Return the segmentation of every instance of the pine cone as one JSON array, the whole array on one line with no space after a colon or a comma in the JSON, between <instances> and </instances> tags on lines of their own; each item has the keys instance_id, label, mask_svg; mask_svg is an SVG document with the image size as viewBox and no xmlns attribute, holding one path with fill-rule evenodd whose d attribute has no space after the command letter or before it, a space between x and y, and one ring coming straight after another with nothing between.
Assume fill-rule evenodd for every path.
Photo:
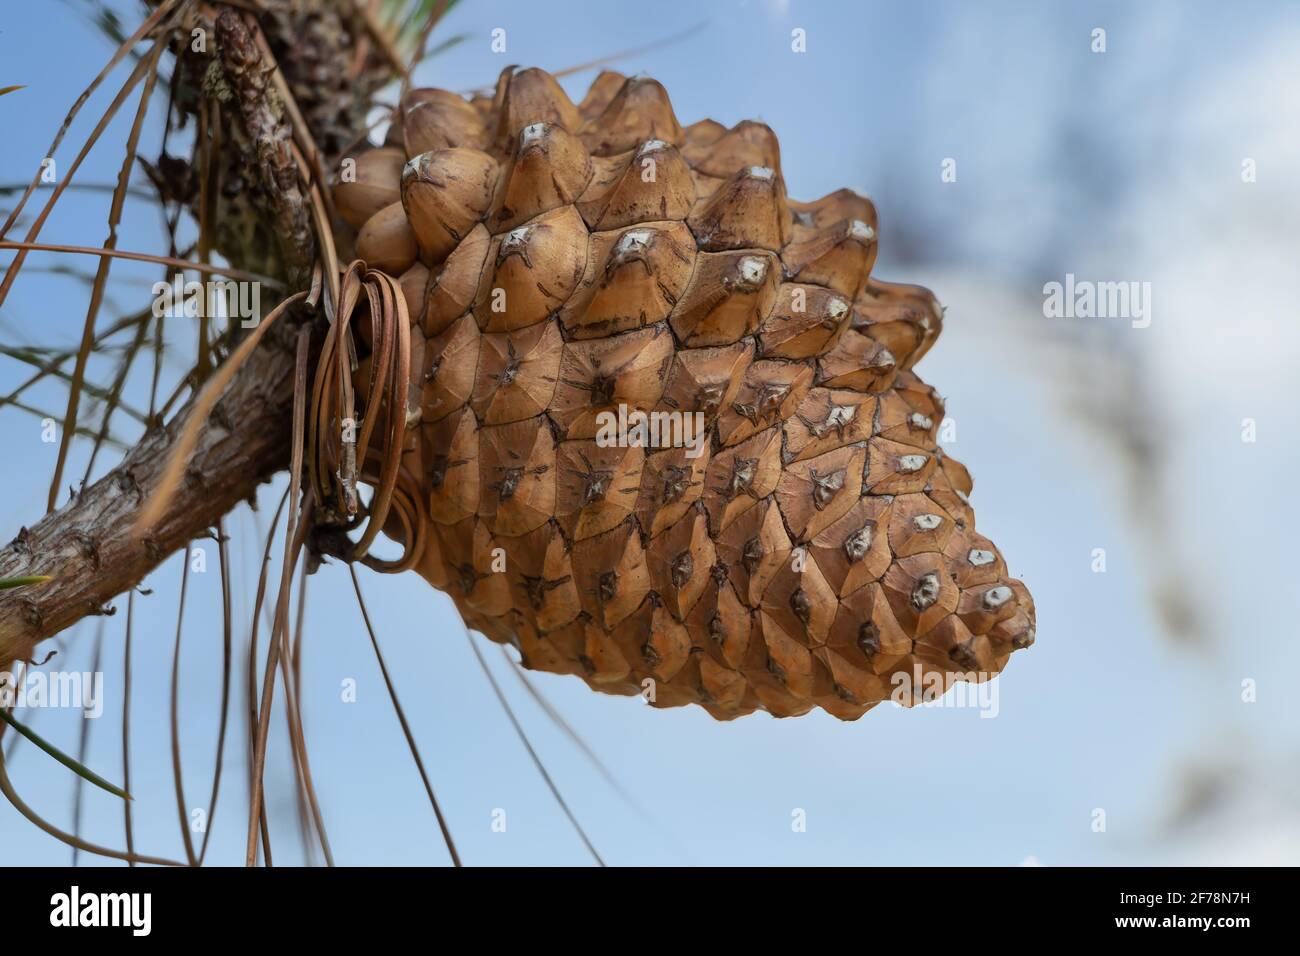
<instances>
[{"instance_id":1,"label":"pine cone","mask_svg":"<svg viewBox=\"0 0 1300 956\"><path fill-rule=\"evenodd\" d=\"M806 205L786 198L775 133L761 123L679 125L664 88L653 80L603 72L577 107L544 70L505 70L493 98L467 100L442 90L413 90L386 146L358 157L356 180L335 187L336 209L354 229L356 256L401 281L414 332L412 380L423 383L420 422L402 464L427 487L428 526L416 569L451 595L468 625L519 650L527 667L577 675L598 691L645 695L660 707L695 702L722 720L760 709L782 717L820 708L851 720L894 693L896 676L982 680L1000 671L1012 651L1034 641L1034 603L991 542L975 531L969 472L936 445L943 400L912 371L939 334L943 313L930 291L871 279L878 223L872 202L845 189ZM679 427L677 447L639 421ZM696 422L703 426L698 444L682 443Z\"/></svg>"}]
</instances>

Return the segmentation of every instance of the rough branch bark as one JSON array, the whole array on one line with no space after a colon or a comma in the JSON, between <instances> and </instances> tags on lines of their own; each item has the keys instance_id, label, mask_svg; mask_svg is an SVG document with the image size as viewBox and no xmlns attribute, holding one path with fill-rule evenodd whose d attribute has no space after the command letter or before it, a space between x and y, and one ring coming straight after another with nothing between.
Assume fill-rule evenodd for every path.
<instances>
[{"instance_id":1,"label":"rough branch bark","mask_svg":"<svg viewBox=\"0 0 1300 956\"><path fill-rule=\"evenodd\" d=\"M234 210L218 205L219 217L227 220L253 212L255 230L270 224L272 252L283 259L283 271L296 288L305 285L316 257L308 202L299 182L300 172L291 148L293 132L284 107L272 93L268 75L271 68L264 60L244 16L226 7L214 19L223 83L213 92L237 113L239 121L233 128L241 148L230 151L226 179L256 177L252 188L259 200L251 211L247 195L234 194Z\"/></svg>"},{"instance_id":2,"label":"rough branch bark","mask_svg":"<svg viewBox=\"0 0 1300 956\"><path fill-rule=\"evenodd\" d=\"M169 555L199 537L290 460L294 322L285 321L272 331L235 377L201 437L182 484L162 519L143 540L131 535L135 518L164 471L167 455L189 415L189 404L164 427L151 430L114 470L60 509L22 531L0 551L0 578L47 574L56 579L45 584L0 591L0 671L16 660L33 658L37 643L89 615L107 613L113 598L134 586ZM201 96L223 103L228 148L218 213L216 248L235 266L284 278L300 289L316 254L304 194L288 165L290 130L285 109L265 82L268 66L253 43L252 21L232 7L216 4L202 11L200 24L220 41L214 57L195 56L182 42L180 67L173 73L178 102L193 110ZM391 77L390 67L371 57L359 78L350 69L361 32L352 6L344 0L263 0L261 23L317 143L330 155L362 128L371 92Z\"/></svg>"},{"instance_id":3,"label":"rough branch bark","mask_svg":"<svg viewBox=\"0 0 1300 956\"><path fill-rule=\"evenodd\" d=\"M136 585L151 569L192 539L205 535L221 516L255 493L256 486L289 463L289 411L292 406L293 357L281 334L271 331L276 341L255 351L218 406L164 519L142 540L131 535L133 522L161 476L169 450L184 424L185 413L145 437L112 472L86 489L68 505L24 530L0 552L0 578L46 573L56 579L46 584L5 591L0 599L0 669L13 660L32 658L36 644L88 615L107 613L112 598Z\"/></svg>"}]
</instances>

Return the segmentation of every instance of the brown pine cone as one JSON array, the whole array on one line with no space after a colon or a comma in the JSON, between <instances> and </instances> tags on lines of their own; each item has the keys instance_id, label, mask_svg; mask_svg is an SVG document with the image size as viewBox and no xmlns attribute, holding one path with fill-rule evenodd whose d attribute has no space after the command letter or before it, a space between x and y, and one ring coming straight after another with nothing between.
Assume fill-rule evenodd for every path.
<instances>
[{"instance_id":1,"label":"brown pine cone","mask_svg":"<svg viewBox=\"0 0 1300 956\"><path fill-rule=\"evenodd\" d=\"M894 695L896 679L987 679L1034 639L1034 603L991 541L975 531L969 472L935 444L944 404L912 370L940 333L943 312L927 289L872 279L878 223L872 202L845 189L808 204L786 197L776 135L762 123L680 125L661 84L603 72L577 107L545 71L508 69L492 97L468 101L442 90L413 90L386 146L358 157L355 176L334 189L338 213L356 230L355 251L371 267L398 277L408 305L423 392L418 427L402 462L427 487L428 526L416 569L452 597L468 625L519 650L526 667L577 675L598 691L645 695L659 707L695 702L723 720L761 708L781 717L820 708L849 720Z\"/></svg>"}]
</instances>

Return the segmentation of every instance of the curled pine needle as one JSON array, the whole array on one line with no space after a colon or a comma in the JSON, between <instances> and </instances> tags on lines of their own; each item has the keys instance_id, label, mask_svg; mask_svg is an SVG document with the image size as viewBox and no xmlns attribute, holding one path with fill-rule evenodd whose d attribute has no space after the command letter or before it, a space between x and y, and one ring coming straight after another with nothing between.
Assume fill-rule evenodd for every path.
<instances>
[{"instance_id":1,"label":"curled pine needle","mask_svg":"<svg viewBox=\"0 0 1300 956\"><path fill-rule=\"evenodd\" d=\"M107 792L125 800L134 799L126 791L112 784L54 746L11 716L5 709L0 708L0 718L17 732L59 762L82 778Z\"/></svg>"},{"instance_id":2,"label":"curled pine needle","mask_svg":"<svg viewBox=\"0 0 1300 956\"><path fill-rule=\"evenodd\" d=\"M5 590L20 587L46 583L53 578L49 575L31 575L11 578L0 579L0 590Z\"/></svg>"}]
</instances>

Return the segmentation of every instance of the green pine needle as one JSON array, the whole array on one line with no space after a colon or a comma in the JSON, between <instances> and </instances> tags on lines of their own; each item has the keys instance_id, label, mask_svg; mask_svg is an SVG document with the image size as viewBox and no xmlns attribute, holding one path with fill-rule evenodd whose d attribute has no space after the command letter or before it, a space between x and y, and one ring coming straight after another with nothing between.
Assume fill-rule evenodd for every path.
<instances>
[{"instance_id":1,"label":"green pine needle","mask_svg":"<svg viewBox=\"0 0 1300 956\"><path fill-rule=\"evenodd\" d=\"M48 575L31 575L12 578L0 579L0 590L5 590L25 586L45 583L53 579Z\"/></svg>"},{"instance_id":2,"label":"green pine needle","mask_svg":"<svg viewBox=\"0 0 1300 956\"><path fill-rule=\"evenodd\" d=\"M127 792L105 780L71 757L62 752L15 719L4 708L0 706L0 719L11 726L19 733L56 760L85 780L118 797L128 800L133 799Z\"/></svg>"}]
</instances>

